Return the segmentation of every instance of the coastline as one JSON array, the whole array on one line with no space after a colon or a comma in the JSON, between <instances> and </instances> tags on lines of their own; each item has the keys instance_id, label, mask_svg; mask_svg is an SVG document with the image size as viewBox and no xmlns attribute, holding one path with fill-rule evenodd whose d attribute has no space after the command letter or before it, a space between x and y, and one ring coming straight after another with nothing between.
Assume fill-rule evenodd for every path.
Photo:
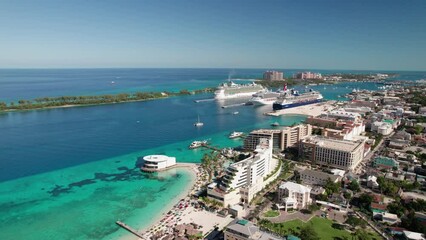
<instances>
[{"instance_id":1,"label":"coastline","mask_svg":"<svg viewBox=\"0 0 426 240\"><path fill-rule=\"evenodd\" d=\"M199 180L198 175L200 173L199 169L199 164L191 163L178 163L175 167L162 172L160 173L166 173L172 170L177 170L177 169L186 171L190 175L191 179L191 183L187 185L183 191L178 195L169 201L167 205L163 207L161 211L149 221L136 227L137 231L143 235L145 235L148 230L160 224L160 222L168 212L172 210L175 205L179 203L183 199L189 197L195 188L198 181ZM129 233L118 238L121 240L130 240L141 239L130 233ZM123 230L118 230L121 231Z\"/></svg>"},{"instance_id":2,"label":"coastline","mask_svg":"<svg viewBox=\"0 0 426 240\"><path fill-rule=\"evenodd\" d=\"M313 117L320 115L322 112L334 109L336 107L332 105L336 103L336 101L332 100L331 101L327 101L319 103L306 105L302 106L284 109L272 111L273 112L266 112L263 114L271 116L292 115L298 115L311 116L315 116Z\"/></svg>"}]
</instances>

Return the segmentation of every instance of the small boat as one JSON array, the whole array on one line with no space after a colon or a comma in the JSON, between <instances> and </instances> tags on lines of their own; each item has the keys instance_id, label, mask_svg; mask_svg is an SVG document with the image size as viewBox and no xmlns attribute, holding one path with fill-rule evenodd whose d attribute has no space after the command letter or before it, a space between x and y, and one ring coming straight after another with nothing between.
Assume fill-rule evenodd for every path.
<instances>
[{"instance_id":1,"label":"small boat","mask_svg":"<svg viewBox=\"0 0 426 240\"><path fill-rule=\"evenodd\" d=\"M236 131L232 132L229 136L230 139L239 138L237 137L242 137L244 133L242 132L237 132Z\"/></svg>"},{"instance_id":2,"label":"small boat","mask_svg":"<svg viewBox=\"0 0 426 240\"><path fill-rule=\"evenodd\" d=\"M277 122L275 122L270 125L272 126L279 126L281 125Z\"/></svg>"},{"instance_id":3,"label":"small boat","mask_svg":"<svg viewBox=\"0 0 426 240\"><path fill-rule=\"evenodd\" d=\"M194 126L199 127L203 126L205 124L201 122L200 123L200 119L198 115L198 119L196 123L194 123Z\"/></svg>"},{"instance_id":4,"label":"small boat","mask_svg":"<svg viewBox=\"0 0 426 240\"><path fill-rule=\"evenodd\" d=\"M231 114L235 115L240 114L238 113L240 112L236 111Z\"/></svg>"},{"instance_id":5,"label":"small boat","mask_svg":"<svg viewBox=\"0 0 426 240\"><path fill-rule=\"evenodd\" d=\"M193 149L198 148L204 146L205 146L209 143L208 142L207 140L202 140L204 141L194 141L189 145L189 149Z\"/></svg>"},{"instance_id":6,"label":"small boat","mask_svg":"<svg viewBox=\"0 0 426 240\"><path fill-rule=\"evenodd\" d=\"M111 81L111 84L115 84L115 82L113 81Z\"/></svg>"}]
</instances>

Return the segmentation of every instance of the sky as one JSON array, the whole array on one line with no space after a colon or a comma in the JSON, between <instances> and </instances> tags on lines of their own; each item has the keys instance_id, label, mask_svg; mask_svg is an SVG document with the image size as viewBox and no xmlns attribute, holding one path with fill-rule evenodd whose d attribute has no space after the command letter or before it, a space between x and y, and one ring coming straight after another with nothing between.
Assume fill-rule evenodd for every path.
<instances>
[{"instance_id":1,"label":"sky","mask_svg":"<svg viewBox=\"0 0 426 240\"><path fill-rule=\"evenodd\" d=\"M420 0L271 0L256 1L246 0L136 0L97 0L0 0L0 68L81 68L116 67L169 68L272 68L386 70L426 70L426 0Z\"/></svg>"}]
</instances>

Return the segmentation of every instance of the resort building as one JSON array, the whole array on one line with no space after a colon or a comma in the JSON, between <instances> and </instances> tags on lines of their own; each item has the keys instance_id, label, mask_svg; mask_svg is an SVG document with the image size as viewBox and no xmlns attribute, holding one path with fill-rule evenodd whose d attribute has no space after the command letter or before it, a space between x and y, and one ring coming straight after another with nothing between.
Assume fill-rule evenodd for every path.
<instances>
[{"instance_id":1,"label":"resort building","mask_svg":"<svg viewBox=\"0 0 426 240\"><path fill-rule=\"evenodd\" d=\"M341 140L321 137L322 136L312 136L304 138L300 143L299 146L299 154L302 159L311 161L311 163L322 165L345 170L350 170L355 169L362 160L364 156L364 141L357 141L357 142L345 140Z\"/></svg>"},{"instance_id":2,"label":"resort building","mask_svg":"<svg viewBox=\"0 0 426 240\"><path fill-rule=\"evenodd\" d=\"M249 221L244 219L235 219L227 226L226 227L224 233L224 239L227 240L281 240L282 238L273 235L266 232L261 231L259 227L256 226L256 225Z\"/></svg>"},{"instance_id":3,"label":"resort building","mask_svg":"<svg viewBox=\"0 0 426 240\"><path fill-rule=\"evenodd\" d=\"M300 72L296 74L294 74L294 78L301 79L322 79L322 77L321 73L305 72Z\"/></svg>"},{"instance_id":4,"label":"resort building","mask_svg":"<svg viewBox=\"0 0 426 240\"><path fill-rule=\"evenodd\" d=\"M329 174L324 172L307 169L306 169L300 172L300 178L304 184L311 185L315 185L324 186L326 183L329 178L333 183L336 183L340 181L341 177L337 175Z\"/></svg>"},{"instance_id":5,"label":"resort building","mask_svg":"<svg viewBox=\"0 0 426 240\"><path fill-rule=\"evenodd\" d=\"M310 136L312 132L312 126L308 124L300 124L295 126L289 127L285 127L280 130L266 129L261 129L252 131L246 138L244 141L244 149L250 150L254 150L259 143L261 138L266 138L272 140L272 144L273 148L281 151L289 147L295 147L301 139L307 136Z\"/></svg>"},{"instance_id":6,"label":"resort building","mask_svg":"<svg viewBox=\"0 0 426 240\"><path fill-rule=\"evenodd\" d=\"M278 80L283 80L284 78L284 74L283 72L275 71L266 71L265 73L264 71L263 78L265 80L271 81Z\"/></svg>"},{"instance_id":7,"label":"resort building","mask_svg":"<svg viewBox=\"0 0 426 240\"><path fill-rule=\"evenodd\" d=\"M283 209L287 211L295 209L301 209L305 208L313 202L310 196L311 188L303 185L292 182L285 182L279 186L278 193L278 208Z\"/></svg>"},{"instance_id":8,"label":"resort building","mask_svg":"<svg viewBox=\"0 0 426 240\"><path fill-rule=\"evenodd\" d=\"M221 180L220 182L210 184L207 189L207 196L211 199L221 202L226 206L237 204L248 204L258 192L262 190L267 184L275 179L280 174L279 161L272 157L272 142L267 139L261 139L260 143L255 150L254 153L245 159L232 164L227 168L225 176Z\"/></svg>"},{"instance_id":9,"label":"resort building","mask_svg":"<svg viewBox=\"0 0 426 240\"><path fill-rule=\"evenodd\" d=\"M153 172L157 171L161 171L173 166L176 164L176 158L174 157L170 157L163 155L147 155L149 156L144 156L142 159L143 164L141 168L142 171Z\"/></svg>"}]
</instances>

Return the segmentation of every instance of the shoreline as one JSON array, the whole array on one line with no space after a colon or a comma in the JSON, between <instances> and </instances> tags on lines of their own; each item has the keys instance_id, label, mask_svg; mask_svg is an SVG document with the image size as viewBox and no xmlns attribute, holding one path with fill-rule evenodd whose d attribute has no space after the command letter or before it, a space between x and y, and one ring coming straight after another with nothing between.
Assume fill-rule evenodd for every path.
<instances>
[{"instance_id":1,"label":"shoreline","mask_svg":"<svg viewBox=\"0 0 426 240\"><path fill-rule=\"evenodd\" d=\"M183 199L190 197L196 187L199 180L199 175L202 174L199 168L199 164L193 163L177 163L176 166L165 171L162 172L166 174L168 170L184 170L188 172L191 178L191 184L188 184L182 192L174 198L170 200L167 205L163 207L161 211L148 222L135 227L138 232L143 236L147 236L147 232L159 225L166 215L169 212L173 210L174 206L178 204ZM119 237L120 240L129 240L142 239L130 233Z\"/></svg>"}]
</instances>

